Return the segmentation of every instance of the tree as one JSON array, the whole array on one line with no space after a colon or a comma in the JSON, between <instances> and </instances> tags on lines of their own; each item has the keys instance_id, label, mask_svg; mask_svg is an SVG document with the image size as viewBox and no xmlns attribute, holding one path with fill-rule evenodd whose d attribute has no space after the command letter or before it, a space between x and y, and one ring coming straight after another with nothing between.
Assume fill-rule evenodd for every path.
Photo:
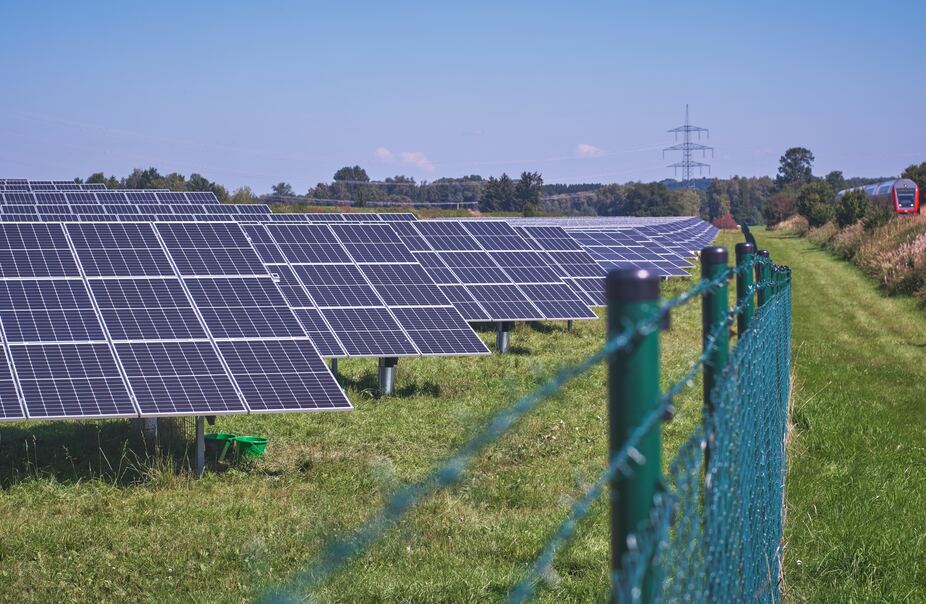
<instances>
[{"instance_id":1,"label":"tree","mask_svg":"<svg viewBox=\"0 0 926 604\"><path fill-rule=\"evenodd\" d=\"M730 200L723 182L715 178L711 183L707 191L705 206L704 218L710 221L730 213Z\"/></svg>"},{"instance_id":2,"label":"tree","mask_svg":"<svg viewBox=\"0 0 926 604\"><path fill-rule=\"evenodd\" d=\"M834 192L838 192L846 188L846 182L842 172L837 170L828 173L823 179L830 185Z\"/></svg>"},{"instance_id":3,"label":"tree","mask_svg":"<svg viewBox=\"0 0 926 604\"><path fill-rule=\"evenodd\" d=\"M845 194L836 201L835 208L835 218L839 227L842 228L853 225L857 222L865 217L871 205L864 191L858 190L853 190Z\"/></svg>"},{"instance_id":4,"label":"tree","mask_svg":"<svg viewBox=\"0 0 926 604\"><path fill-rule=\"evenodd\" d=\"M293 189L291 185L285 182L281 182L272 186L272 191L274 195L283 196L294 196L295 194Z\"/></svg>"},{"instance_id":5,"label":"tree","mask_svg":"<svg viewBox=\"0 0 926 604\"><path fill-rule=\"evenodd\" d=\"M138 189L165 188L162 177L156 168L151 167L145 170L135 168L132 173L122 180L122 187L129 189Z\"/></svg>"},{"instance_id":6,"label":"tree","mask_svg":"<svg viewBox=\"0 0 926 604\"><path fill-rule=\"evenodd\" d=\"M245 186L235 190L229 199L230 203L238 204L247 203L255 203L259 201L257 197L249 187Z\"/></svg>"},{"instance_id":7,"label":"tree","mask_svg":"<svg viewBox=\"0 0 926 604\"><path fill-rule=\"evenodd\" d=\"M479 205L481 211L489 212L494 211L513 211L515 203L515 190L514 183L505 172L498 178L490 177L484 189Z\"/></svg>"},{"instance_id":8,"label":"tree","mask_svg":"<svg viewBox=\"0 0 926 604\"><path fill-rule=\"evenodd\" d=\"M765 221L768 226L772 226L777 224L792 216L795 212L795 205L794 200L789 191L779 191L772 196L765 205L764 212Z\"/></svg>"},{"instance_id":9,"label":"tree","mask_svg":"<svg viewBox=\"0 0 926 604\"><path fill-rule=\"evenodd\" d=\"M119 180L112 176L108 177L107 178L103 172L97 172L90 175L85 182L89 184L104 184L109 189L116 189L120 186Z\"/></svg>"},{"instance_id":10,"label":"tree","mask_svg":"<svg viewBox=\"0 0 926 604\"><path fill-rule=\"evenodd\" d=\"M920 193L920 200L921 204L926 204L926 161L918 165L909 165L900 177L912 180L916 183Z\"/></svg>"},{"instance_id":11,"label":"tree","mask_svg":"<svg viewBox=\"0 0 926 604\"><path fill-rule=\"evenodd\" d=\"M369 182L370 178L364 169L357 165L350 167L343 167L335 172L333 179L336 181L352 181Z\"/></svg>"},{"instance_id":12,"label":"tree","mask_svg":"<svg viewBox=\"0 0 926 604\"><path fill-rule=\"evenodd\" d=\"M834 194L829 184L824 181L814 181L806 184L801 188L796 200L795 205L797 212L806 218L811 226L819 227L833 219L834 215L833 198Z\"/></svg>"},{"instance_id":13,"label":"tree","mask_svg":"<svg viewBox=\"0 0 926 604\"><path fill-rule=\"evenodd\" d=\"M697 191L688 189L679 189L672 192L675 199L673 205L677 215L688 216L697 216L701 205L701 197Z\"/></svg>"},{"instance_id":14,"label":"tree","mask_svg":"<svg viewBox=\"0 0 926 604\"><path fill-rule=\"evenodd\" d=\"M780 158L780 166L778 171L777 182L782 185L801 183L806 183L812 181L812 169L814 157L811 151L802 147L789 148Z\"/></svg>"},{"instance_id":15,"label":"tree","mask_svg":"<svg viewBox=\"0 0 926 604\"><path fill-rule=\"evenodd\" d=\"M540 205L541 199L541 188L543 184L543 180L541 174L537 172L528 172L524 171L521 175L514 188L515 207L513 209L524 214L535 214Z\"/></svg>"}]
</instances>

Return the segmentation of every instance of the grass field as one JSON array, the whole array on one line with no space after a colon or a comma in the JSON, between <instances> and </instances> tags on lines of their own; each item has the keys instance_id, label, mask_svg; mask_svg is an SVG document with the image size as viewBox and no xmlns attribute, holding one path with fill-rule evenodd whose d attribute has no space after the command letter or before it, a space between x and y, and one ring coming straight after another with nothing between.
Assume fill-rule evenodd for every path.
<instances>
[{"instance_id":1,"label":"grass field","mask_svg":"<svg viewBox=\"0 0 926 604\"><path fill-rule=\"evenodd\" d=\"M572 333L562 324L518 325L511 355L405 360L399 364L397 397L375 399L375 360L341 362L342 379L357 410L352 413L221 418L213 429L270 436L267 459L195 480L163 460L152 462L129 443L124 422L0 425L0 601L242 601L287 578L314 558L325 537L357 527L400 484L424 475L519 395L528 392L559 367L581 360L604 341L602 320L578 323ZM882 298L856 270L797 239L760 232L776 260L795 266L794 348L797 371L795 433L789 473L786 569L787 596L792 601L922 600L924 596L926 485L922 381L917 380L926 343L926 322L909 301ZM471 602L501 599L526 570L574 501L604 465L606 446L605 379L600 366L545 403L480 457L459 486L429 498L377 545L326 584L318 595L322 601ZM546 602L601 601L607 598L608 543L606 506L600 501L556 563L537 600ZM666 386L684 372L700 350L700 306L695 303L674 314L672 330L663 337L663 380ZM680 414L663 430L670 454L699 417L699 384L677 402ZM689 287L690 280L672 281L669 294ZM738 237L725 233L721 242L730 246Z\"/></svg>"},{"instance_id":2,"label":"grass field","mask_svg":"<svg viewBox=\"0 0 926 604\"><path fill-rule=\"evenodd\" d=\"M807 241L776 233L761 233L760 241L766 243L776 261L794 266L793 330L793 356L797 372L792 420L794 425L787 484L786 585L788 600L820 602L926 602L926 382L923 375L926 358L926 317L911 298L885 298L873 283L849 263L837 260Z\"/></svg>"}]
</instances>

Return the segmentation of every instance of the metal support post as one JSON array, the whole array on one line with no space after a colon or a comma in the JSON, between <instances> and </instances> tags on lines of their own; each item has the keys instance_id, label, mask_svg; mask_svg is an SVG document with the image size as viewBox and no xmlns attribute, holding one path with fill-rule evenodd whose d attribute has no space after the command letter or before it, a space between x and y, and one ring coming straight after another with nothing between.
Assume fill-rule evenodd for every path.
<instances>
[{"instance_id":1,"label":"metal support post","mask_svg":"<svg viewBox=\"0 0 926 604\"><path fill-rule=\"evenodd\" d=\"M757 304L760 309L765 304L774 292L771 283L771 267L770 256L768 250L759 250L757 253L757 263L755 273L755 277L757 285Z\"/></svg>"},{"instance_id":2,"label":"metal support post","mask_svg":"<svg viewBox=\"0 0 926 604\"><path fill-rule=\"evenodd\" d=\"M382 396L390 396L394 393L395 373L395 368L399 359L395 357L379 358L378 380L379 394Z\"/></svg>"},{"instance_id":3,"label":"metal support post","mask_svg":"<svg viewBox=\"0 0 926 604\"><path fill-rule=\"evenodd\" d=\"M608 360L609 402L609 461L624 448L629 437L656 409L660 398L659 375L659 329L655 328L640 336L626 348L616 352ZM657 425L640 439L634 448L640 453L627 462L630 471L617 473L610 483L611 561L612 576L619 576L623 555L631 549L635 531L650 517L661 474L661 428ZM660 282L658 277L644 270L618 270L607 274L606 291L608 306L608 339L613 338L628 326L652 318L659 308ZM654 598L654 571L648 566L642 577L641 602L649 604Z\"/></svg>"},{"instance_id":4,"label":"metal support post","mask_svg":"<svg viewBox=\"0 0 926 604\"><path fill-rule=\"evenodd\" d=\"M753 263L756 249L754 244L746 242L736 243L735 249L736 263L738 271L736 288L737 292L736 298L738 307L743 307L737 318L737 331L738 337L743 337L753 320L755 313L755 299L753 288L755 281L753 268L745 269L745 266Z\"/></svg>"},{"instance_id":5,"label":"metal support post","mask_svg":"<svg viewBox=\"0 0 926 604\"><path fill-rule=\"evenodd\" d=\"M510 333L512 322L498 322L496 325L496 348L499 353L508 353L510 342Z\"/></svg>"},{"instance_id":6,"label":"metal support post","mask_svg":"<svg viewBox=\"0 0 926 604\"><path fill-rule=\"evenodd\" d=\"M205 453L204 420L204 416L195 416L195 465L194 470L195 476L200 477L204 473L205 467Z\"/></svg>"}]
</instances>

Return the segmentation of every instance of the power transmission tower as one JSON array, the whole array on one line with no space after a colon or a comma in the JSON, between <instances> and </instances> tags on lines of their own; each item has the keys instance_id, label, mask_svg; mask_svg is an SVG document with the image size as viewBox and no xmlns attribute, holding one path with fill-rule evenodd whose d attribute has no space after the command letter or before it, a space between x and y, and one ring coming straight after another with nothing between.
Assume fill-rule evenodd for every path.
<instances>
[{"instance_id":1,"label":"power transmission tower","mask_svg":"<svg viewBox=\"0 0 926 604\"><path fill-rule=\"evenodd\" d=\"M667 131L673 133L677 143L680 133L684 142L663 149L663 160L666 152L680 151L682 155L681 161L667 165L674 169L674 174L678 176L678 171L681 170L684 186L689 189L694 187L691 178L693 173L696 168L700 177L705 167L710 175L710 165L693 159L694 152L700 151L703 159L709 150L713 159L713 147L708 146L692 141L692 134L696 132L699 141L703 132L709 140L709 129L691 125L689 119L689 109L686 103L685 124Z\"/></svg>"}]
</instances>

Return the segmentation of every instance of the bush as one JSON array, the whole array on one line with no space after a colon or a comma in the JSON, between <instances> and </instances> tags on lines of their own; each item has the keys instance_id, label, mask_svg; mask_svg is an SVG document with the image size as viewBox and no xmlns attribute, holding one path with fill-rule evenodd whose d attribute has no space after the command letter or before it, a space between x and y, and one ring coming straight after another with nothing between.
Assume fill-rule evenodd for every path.
<instances>
[{"instance_id":1,"label":"bush","mask_svg":"<svg viewBox=\"0 0 926 604\"><path fill-rule=\"evenodd\" d=\"M867 195L862 190L854 190L847 193L837 200L835 208L835 218L837 223L840 228L844 228L854 224L863 219L872 207L868 200Z\"/></svg>"},{"instance_id":2,"label":"bush","mask_svg":"<svg viewBox=\"0 0 926 604\"><path fill-rule=\"evenodd\" d=\"M779 230L801 237L805 236L808 232L810 227L807 219L800 215L795 215L775 225L771 230Z\"/></svg>"},{"instance_id":3,"label":"bush","mask_svg":"<svg viewBox=\"0 0 926 604\"><path fill-rule=\"evenodd\" d=\"M824 181L814 181L803 186L798 193L795 203L795 208L798 213L806 218L812 227L821 227L834 218L834 207L832 202L834 194L829 184Z\"/></svg>"},{"instance_id":4,"label":"bush","mask_svg":"<svg viewBox=\"0 0 926 604\"><path fill-rule=\"evenodd\" d=\"M730 213L723 215L716 218L711 223L716 227L720 229L731 230L738 230L739 226L736 221Z\"/></svg>"},{"instance_id":5,"label":"bush","mask_svg":"<svg viewBox=\"0 0 926 604\"><path fill-rule=\"evenodd\" d=\"M817 245L825 248L838 232L838 228L834 222L828 222L822 226L810 229L806 236L808 240Z\"/></svg>"},{"instance_id":6,"label":"bush","mask_svg":"<svg viewBox=\"0 0 926 604\"><path fill-rule=\"evenodd\" d=\"M923 251L926 247L926 218L917 216L891 221L885 225L866 232L865 241L859 248L855 256L855 262L866 274L875 279L890 293L910 294L916 292L926 286L926 256Z\"/></svg>"},{"instance_id":7,"label":"bush","mask_svg":"<svg viewBox=\"0 0 926 604\"><path fill-rule=\"evenodd\" d=\"M896 216L893 208L882 206L873 206L869 205L868 211L863 219L863 223L866 230L872 230L877 229L886 225Z\"/></svg>"},{"instance_id":8,"label":"bush","mask_svg":"<svg viewBox=\"0 0 926 604\"><path fill-rule=\"evenodd\" d=\"M828 249L837 256L844 259L849 260L853 259L856 253L862 244L865 238L865 233L863 226L860 222L857 222L841 230L831 239L828 245Z\"/></svg>"}]
</instances>

